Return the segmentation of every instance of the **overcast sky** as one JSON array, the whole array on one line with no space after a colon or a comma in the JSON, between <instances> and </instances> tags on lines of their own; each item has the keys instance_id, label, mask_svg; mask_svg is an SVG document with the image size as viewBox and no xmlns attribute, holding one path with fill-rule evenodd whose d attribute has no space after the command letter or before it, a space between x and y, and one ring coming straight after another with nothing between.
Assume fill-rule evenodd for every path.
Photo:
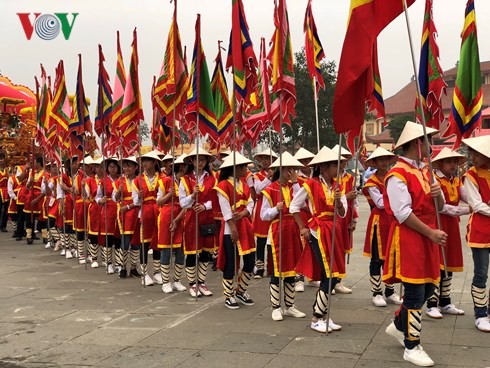
<instances>
[{"instance_id":1,"label":"overcast sky","mask_svg":"<svg viewBox=\"0 0 490 368\"><path fill-rule=\"evenodd\" d=\"M153 75L159 75L174 5L168 0L0 0L0 71L14 82L34 88L34 75L40 75L39 63L43 63L48 73L54 76L54 69L60 59L64 59L68 92L73 95L76 82L77 54L82 53L84 83L87 97L91 99L91 119L95 119L95 104L97 96L97 77L98 67L97 44L102 44L106 60L105 64L113 85L116 55L116 30L121 31L121 41L126 71L129 67L133 27L137 27L138 35L140 84L146 121L151 122L150 92ZM194 26L197 12L201 14L201 36L211 74L219 40L225 41L223 45L227 47L231 23L231 0L178 0L178 19L183 45L187 45L189 64L194 40ZM405 18L400 16L380 35L378 44L380 70L385 98L391 96L408 83L413 74ZM439 33L439 42L442 69L448 69L454 66L459 57L460 35L463 25L466 0L434 0L434 17ZM313 0L313 11L322 43L328 60L334 60L338 64L344 37L350 2L349 0ZM61 34L52 41L44 41L34 33L31 40L27 41L17 13L79 13L68 41ZM243 0L244 5L256 53L258 56L260 37L265 37L268 43L273 33L273 0ZM490 60L490 1L475 0L479 39L480 61ZM287 0L294 51L298 51L304 44L303 21L307 0ZM418 0L409 10L417 63L418 58L425 0Z\"/></svg>"}]
</instances>

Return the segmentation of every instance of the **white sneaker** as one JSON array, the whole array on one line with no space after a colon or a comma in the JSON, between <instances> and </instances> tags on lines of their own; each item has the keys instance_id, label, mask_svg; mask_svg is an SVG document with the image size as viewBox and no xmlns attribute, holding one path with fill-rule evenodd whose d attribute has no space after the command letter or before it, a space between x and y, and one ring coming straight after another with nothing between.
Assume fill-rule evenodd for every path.
<instances>
[{"instance_id":1,"label":"white sneaker","mask_svg":"<svg viewBox=\"0 0 490 368\"><path fill-rule=\"evenodd\" d=\"M77 250L72 248L71 251L71 252L73 256L73 257L78 258L79 255Z\"/></svg>"},{"instance_id":2,"label":"white sneaker","mask_svg":"<svg viewBox=\"0 0 490 368\"><path fill-rule=\"evenodd\" d=\"M99 265L97 261L92 261L91 266L91 268L95 268L94 269L99 267Z\"/></svg>"},{"instance_id":3,"label":"white sneaker","mask_svg":"<svg viewBox=\"0 0 490 368\"><path fill-rule=\"evenodd\" d=\"M312 321L310 327L314 330L321 333L326 333L327 329L327 325L324 319L319 319L315 322L316 321ZM330 326L328 328L328 332L332 332L332 330Z\"/></svg>"},{"instance_id":4,"label":"white sneaker","mask_svg":"<svg viewBox=\"0 0 490 368\"><path fill-rule=\"evenodd\" d=\"M476 318L475 325L480 331L486 332L490 332L490 321L489 317L481 317L477 319Z\"/></svg>"},{"instance_id":5,"label":"white sneaker","mask_svg":"<svg viewBox=\"0 0 490 368\"><path fill-rule=\"evenodd\" d=\"M198 289L195 283L194 285L190 287L189 291L191 296L194 298L197 296L198 297L200 297L202 295L201 293ZM236 300L233 298L226 298L229 299L233 299L234 303L232 304L236 303ZM226 305L226 302L225 303Z\"/></svg>"},{"instance_id":6,"label":"white sneaker","mask_svg":"<svg viewBox=\"0 0 490 368\"><path fill-rule=\"evenodd\" d=\"M282 321L283 319L283 313L281 308L280 307L278 308L273 308L272 311L272 320L275 321Z\"/></svg>"},{"instance_id":7,"label":"white sneaker","mask_svg":"<svg viewBox=\"0 0 490 368\"><path fill-rule=\"evenodd\" d=\"M153 255L153 249L149 249L148 254L149 255Z\"/></svg>"},{"instance_id":8,"label":"white sneaker","mask_svg":"<svg viewBox=\"0 0 490 368\"><path fill-rule=\"evenodd\" d=\"M87 261L83 258L79 258L78 264L79 262L80 265L84 265L86 262Z\"/></svg>"},{"instance_id":9,"label":"white sneaker","mask_svg":"<svg viewBox=\"0 0 490 368\"><path fill-rule=\"evenodd\" d=\"M55 243L54 250L52 251L56 252L60 250L61 248L61 241L59 240Z\"/></svg>"},{"instance_id":10,"label":"white sneaker","mask_svg":"<svg viewBox=\"0 0 490 368\"><path fill-rule=\"evenodd\" d=\"M211 296L213 295L211 291L209 290L205 284L199 284L198 286L200 294L204 295L205 296Z\"/></svg>"},{"instance_id":11,"label":"white sneaker","mask_svg":"<svg viewBox=\"0 0 490 368\"><path fill-rule=\"evenodd\" d=\"M388 305L383 297L383 296L378 294L372 298L372 303L373 301L374 306L379 307L385 307Z\"/></svg>"},{"instance_id":12,"label":"white sneaker","mask_svg":"<svg viewBox=\"0 0 490 368\"><path fill-rule=\"evenodd\" d=\"M387 302L392 304L399 305L403 304L403 301L397 293L396 292L391 295L387 297L385 297L386 301Z\"/></svg>"},{"instance_id":13,"label":"white sneaker","mask_svg":"<svg viewBox=\"0 0 490 368\"><path fill-rule=\"evenodd\" d=\"M153 275L153 279L156 284L161 285L163 284L163 280L161 274L159 273Z\"/></svg>"},{"instance_id":14,"label":"white sneaker","mask_svg":"<svg viewBox=\"0 0 490 368\"><path fill-rule=\"evenodd\" d=\"M314 287L318 288L320 285L320 281L316 281L310 280L309 282L308 280L307 286L310 287Z\"/></svg>"},{"instance_id":15,"label":"white sneaker","mask_svg":"<svg viewBox=\"0 0 490 368\"><path fill-rule=\"evenodd\" d=\"M456 307L454 304L450 304L443 307L440 307L441 313L445 314L456 315L463 315L466 313L462 310L457 308Z\"/></svg>"},{"instance_id":16,"label":"white sneaker","mask_svg":"<svg viewBox=\"0 0 490 368\"><path fill-rule=\"evenodd\" d=\"M304 292L304 282L302 281L297 281L295 284L295 291L298 292Z\"/></svg>"},{"instance_id":17,"label":"white sneaker","mask_svg":"<svg viewBox=\"0 0 490 368\"><path fill-rule=\"evenodd\" d=\"M60 254L60 256L65 256L66 252L65 248L62 248Z\"/></svg>"},{"instance_id":18,"label":"white sneaker","mask_svg":"<svg viewBox=\"0 0 490 368\"><path fill-rule=\"evenodd\" d=\"M329 329L333 331L338 331L342 329L342 326L339 325L334 323L331 318L330 320L329 318Z\"/></svg>"},{"instance_id":19,"label":"white sneaker","mask_svg":"<svg viewBox=\"0 0 490 368\"><path fill-rule=\"evenodd\" d=\"M166 283L163 283L162 286L162 292L166 294L172 293L173 291L173 290L172 286L170 282Z\"/></svg>"},{"instance_id":20,"label":"white sneaker","mask_svg":"<svg viewBox=\"0 0 490 368\"><path fill-rule=\"evenodd\" d=\"M331 295L335 295L336 294L336 290L334 289L331 290Z\"/></svg>"},{"instance_id":21,"label":"white sneaker","mask_svg":"<svg viewBox=\"0 0 490 368\"><path fill-rule=\"evenodd\" d=\"M433 366L434 365L434 361L428 356L421 345L417 345L415 348L411 349L405 349L403 357L403 359L412 363L418 366L427 367Z\"/></svg>"},{"instance_id":22,"label":"white sneaker","mask_svg":"<svg viewBox=\"0 0 490 368\"><path fill-rule=\"evenodd\" d=\"M284 313L285 316L291 316L297 318L303 318L307 315L306 314L298 310L295 305L292 306L288 308L285 308Z\"/></svg>"},{"instance_id":23,"label":"white sneaker","mask_svg":"<svg viewBox=\"0 0 490 368\"><path fill-rule=\"evenodd\" d=\"M339 293L342 294L351 294L353 290L347 287L342 283L338 283L337 285L336 283L334 290Z\"/></svg>"},{"instance_id":24,"label":"white sneaker","mask_svg":"<svg viewBox=\"0 0 490 368\"><path fill-rule=\"evenodd\" d=\"M392 321L388 327L386 328L385 332L389 335L393 337L403 346L405 346L404 343L404 335L403 331L398 330L395 325L393 321Z\"/></svg>"},{"instance_id":25,"label":"white sneaker","mask_svg":"<svg viewBox=\"0 0 490 368\"><path fill-rule=\"evenodd\" d=\"M153 279L149 276L151 275L146 274L143 278L142 276L142 285L149 286L155 285Z\"/></svg>"},{"instance_id":26,"label":"white sneaker","mask_svg":"<svg viewBox=\"0 0 490 368\"><path fill-rule=\"evenodd\" d=\"M179 281L175 281L174 283L173 281L172 287L174 290L182 292L187 290L185 286Z\"/></svg>"},{"instance_id":27,"label":"white sneaker","mask_svg":"<svg viewBox=\"0 0 490 368\"><path fill-rule=\"evenodd\" d=\"M51 242L48 241L45 245L45 249L50 249L51 247Z\"/></svg>"},{"instance_id":28,"label":"white sneaker","mask_svg":"<svg viewBox=\"0 0 490 368\"><path fill-rule=\"evenodd\" d=\"M65 254L65 258L68 259L72 259L73 257L72 252L70 250L66 250Z\"/></svg>"},{"instance_id":29,"label":"white sneaker","mask_svg":"<svg viewBox=\"0 0 490 368\"><path fill-rule=\"evenodd\" d=\"M110 263L107 267L107 274L114 274L115 271L113 265L111 264Z\"/></svg>"},{"instance_id":30,"label":"white sneaker","mask_svg":"<svg viewBox=\"0 0 490 368\"><path fill-rule=\"evenodd\" d=\"M426 314L430 317L436 319L442 319L443 317L439 308L437 307L431 307L426 310Z\"/></svg>"},{"instance_id":31,"label":"white sneaker","mask_svg":"<svg viewBox=\"0 0 490 368\"><path fill-rule=\"evenodd\" d=\"M114 269L116 274L117 273L119 274L122 269L122 267L118 265L117 266L116 265Z\"/></svg>"}]
</instances>

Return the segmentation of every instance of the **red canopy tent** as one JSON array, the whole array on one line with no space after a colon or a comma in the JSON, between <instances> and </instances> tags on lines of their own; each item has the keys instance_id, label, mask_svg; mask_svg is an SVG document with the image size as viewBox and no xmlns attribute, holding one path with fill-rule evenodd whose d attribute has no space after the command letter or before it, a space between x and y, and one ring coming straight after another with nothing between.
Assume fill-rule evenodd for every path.
<instances>
[{"instance_id":1,"label":"red canopy tent","mask_svg":"<svg viewBox=\"0 0 490 368\"><path fill-rule=\"evenodd\" d=\"M0 76L0 112L19 113L22 108L36 106L36 97L33 91L27 87L22 85L16 85L11 82L10 79L4 76ZM9 104L9 100L21 100L25 101L15 104Z\"/></svg>"}]
</instances>

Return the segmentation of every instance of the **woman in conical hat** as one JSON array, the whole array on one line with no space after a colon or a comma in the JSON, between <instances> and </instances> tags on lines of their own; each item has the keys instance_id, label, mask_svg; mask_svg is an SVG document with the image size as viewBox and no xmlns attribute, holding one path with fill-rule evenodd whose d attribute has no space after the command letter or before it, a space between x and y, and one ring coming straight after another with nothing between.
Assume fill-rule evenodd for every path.
<instances>
[{"instance_id":1,"label":"woman in conical hat","mask_svg":"<svg viewBox=\"0 0 490 368\"><path fill-rule=\"evenodd\" d=\"M466 195L459 178L454 176L458 167L466 162L466 158L462 155L446 147L444 147L438 155L432 160L435 171L435 177L441 186L445 199L445 204L443 209L440 213L441 229L448 233L448 238L445 250L447 270L447 278L445 273L443 260L441 255L440 261L441 275L441 280L433 295L428 300L426 314L430 317L438 319L443 318L442 314L463 315L464 311L456 307L451 301L450 295L453 272L463 272L463 259L461 237L459 227L459 217L470 213L469 207L460 205L460 201L466 202Z\"/></svg>"},{"instance_id":2,"label":"woman in conical hat","mask_svg":"<svg viewBox=\"0 0 490 368\"><path fill-rule=\"evenodd\" d=\"M471 138L463 139L463 143L467 145L469 150L470 159L473 165L467 172L464 177L464 187L467 197L468 203L473 210L468 225L467 238L467 245L471 248L474 267L471 291L474 306L475 324L480 331L486 332L490 332L490 318L488 314L489 297L487 283L489 262L490 236L489 230L490 226L490 135Z\"/></svg>"},{"instance_id":3,"label":"woman in conical hat","mask_svg":"<svg viewBox=\"0 0 490 368\"><path fill-rule=\"evenodd\" d=\"M88 203L87 212L88 215L87 220L88 228L87 226L88 238L88 251L91 264L91 268L99 268L98 258L99 248L103 249L105 242L105 238L100 236L100 227L102 206L98 204L95 200L99 186L103 179L104 175L104 170L102 165L103 157L98 158L93 160L94 175L86 179L84 186L84 193L85 199Z\"/></svg>"},{"instance_id":4,"label":"woman in conical hat","mask_svg":"<svg viewBox=\"0 0 490 368\"><path fill-rule=\"evenodd\" d=\"M372 303L378 307L385 307L388 302L395 304L401 304L401 300L392 284L385 284L384 297L383 296L381 270L384 264L385 254L392 217L385 210L384 197L386 190L384 179L390 167L397 159L396 155L379 146L368 158L364 164L368 167L375 168L376 172L366 181L362 191L368 201L371 211L367 226L364 247L364 255L370 258L369 270L370 274L371 290L373 294Z\"/></svg>"},{"instance_id":5,"label":"woman in conical hat","mask_svg":"<svg viewBox=\"0 0 490 368\"><path fill-rule=\"evenodd\" d=\"M302 164L286 151L269 167L275 169L271 184L261 192L264 197L260 211L261 219L271 223L268 234L267 243L271 250L270 254L272 259L273 267L271 271L270 288L270 298L272 309L272 320L281 321L284 315L299 318L305 317L305 313L298 310L294 304L295 296L295 278L296 274L295 267L302 253L301 238L298 226L289 210L291 202L295 194L300 190L296 170L301 168ZM284 299L285 309L281 309L280 291L280 278L284 278ZM282 160L282 177L279 169ZM278 220L282 211L282 221ZM279 237L282 231L281 242Z\"/></svg>"}]
</instances>

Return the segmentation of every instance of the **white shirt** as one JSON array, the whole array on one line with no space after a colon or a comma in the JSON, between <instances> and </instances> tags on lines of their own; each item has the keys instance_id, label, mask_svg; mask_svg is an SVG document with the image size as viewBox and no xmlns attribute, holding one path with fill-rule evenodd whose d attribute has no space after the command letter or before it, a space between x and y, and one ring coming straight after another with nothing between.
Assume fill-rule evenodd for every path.
<instances>
[{"instance_id":1,"label":"white shirt","mask_svg":"<svg viewBox=\"0 0 490 368\"><path fill-rule=\"evenodd\" d=\"M486 216L490 216L490 208L489 204L483 202L483 201L478 188L468 179L466 179L463 186L466 192L467 202L472 209L475 213L479 213Z\"/></svg>"},{"instance_id":2,"label":"white shirt","mask_svg":"<svg viewBox=\"0 0 490 368\"><path fill-rule=\"evenodd\" d=\"M97 191L95 199L96 203L99 204L99 202L104 196L103 180L99 185L97 189ZM107 175L106 177L110 179L112 183L113 186L116 179L113 179L111 176ZM113 194L115 191L116 190L113 190Z\"/></svg>"},{"instance_id":3,"label":"white shirt","mask_svg":"<svg viewBox=\"0 0 490 368\"><path fill-rule=\"evenodd\" d=\"M367 188L369 194L376 207L380 209L385 209L383 196L378 187L373 186Z\"/></svg>"},{"instance_id":4,"label":"white shirt","mask_svg":"<svg viewBox=\"0 0 490 368\"><path fill-rule=\"evenodd\" d=\"M464 215L470 214L470 209L468 208L470 207L457 205L458 206L451 205L446 203L443 208L440 212L441 214L450 215L448 216L458 217ZM460 191L460 201L467 203L466 193L463 186L461 186ZM440 178L442 178L447 177L439 170L435 170L435 175L436 175Z\"/></svg>"},{"instance_id":5,"label":"white shirt","mask_svg":"<svg viewBox=\"0 0 490 368\"><path fill-rule=\"evenodd\" d=\"M263 200L262 202L262 206L260 210L260 218L264 221L270 221L274 219L279 213L276 206L271 208L268 200ZM301 188L298 183L293 183L292 190L293 188L293 199Z\"/></svg>"},{"instance_id":6,"label":"white shirt","mask_svg":"<svg viewBox=\"0 0 490 368\"><path fill-rule=\"evenodd\" d=\"M7 188L10 199L15 200L17 199L16 195L13 189L13 182L11 177L9 177L7 184Z\"/></svg>"},{"instance_id":7,"label":"white shirt","mask_svg":"<svg viewBox=\"0 0 490 368\"><path fill-rule=\"evenodd\" d=\"M191 194L186 196L186 192L183 180L180 180L179 187L179 202L181 207L184 208L192 208L193 204L194 204L195 200L192 196L193 190L195 188L189 188L191 192ZM198 183L201 187L203 184L204 180L206 176L209 176L209 173L205 170L202 175L198 178ZM208 201L204 203L206 210L211 210L212 208L212 201ZM195 176L197 176L196 172L195 174L194 172Z\"/></svg>"},{"instance_id":8,"label":"white shirt","mask_svg":"<svg viewBox=\"0 0 490 368\"><path fill-rule=\"evenodd\" d=\"M231 233L229 225L227 221L231 220L233 217L233 213L230 202L229 203L228 199L219 192L217 192L219 202L222 215L223 215L224 225L224 235L230 235ZM254 206L254 203L251 197L249 197L246 208L249 214L252 214ZM240 181L236 179L236 185L238 186L240 185Z\"/></svg>"},{"instance_id":9,"label":"white shirt","mask_svg":"<svg viewBox=\"0 0 490 368\"><path fill-rule=\"evenodd\" d=\"M271 184L271 182L267 177L263 179L265 180L260 181L258 178L255 178L254 183L254 185L256 193L259 193L264 189Z\"/></svg>"}]
</instances>

